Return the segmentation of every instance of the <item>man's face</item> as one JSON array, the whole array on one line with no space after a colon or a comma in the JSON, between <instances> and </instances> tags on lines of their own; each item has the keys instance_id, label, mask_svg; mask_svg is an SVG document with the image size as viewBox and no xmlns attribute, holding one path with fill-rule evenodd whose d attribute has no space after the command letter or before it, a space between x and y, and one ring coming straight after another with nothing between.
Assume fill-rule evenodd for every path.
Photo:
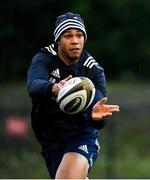
<instances>
[{"instance_id":1,"label":"man's face","mask_svg":"<svg viewBox=\"0 0 150 180\"><path fill-rule=\"evenodd\" d=\"M69 29L65 31L61 36L59 41L58 42L58 53L60 58L64 61L68 63L73 63L78 61L82 52L84 45L84 35L82 31L77 29Z\"/></svg>"}]
</instances>

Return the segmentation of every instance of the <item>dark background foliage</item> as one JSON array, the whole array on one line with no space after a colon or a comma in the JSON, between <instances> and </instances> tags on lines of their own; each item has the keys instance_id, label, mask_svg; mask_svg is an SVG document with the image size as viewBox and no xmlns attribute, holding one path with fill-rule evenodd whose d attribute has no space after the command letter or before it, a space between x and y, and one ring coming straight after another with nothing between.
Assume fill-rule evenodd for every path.
<instances>
[{"instance_id":1,"label":"dark background foliage","mask_svg":"<svg viewBox=\"0 0 150 180\"><path fill-rule=\"evenodd\" d=\"M12 81L26 80L26 72L33 55L38 49L47 45L53 42L53 38L54 24L57 16L66 12L71 11L80 14L84 19L88 35L88 40L85 47L105 69L108 79L128 79L149 80L150 78L149 64L150 50L150 25L149 21L150 15L150 0L122 0L124 1L116 0L113 1L109 0L89 0L83 1L75 0L77 1L59 0L28 0L24 1L20 0L6 0L1 2L0 9L0 65L1 69L0 74L0 82L6 83Z\"/></svg>"}]
</instances>

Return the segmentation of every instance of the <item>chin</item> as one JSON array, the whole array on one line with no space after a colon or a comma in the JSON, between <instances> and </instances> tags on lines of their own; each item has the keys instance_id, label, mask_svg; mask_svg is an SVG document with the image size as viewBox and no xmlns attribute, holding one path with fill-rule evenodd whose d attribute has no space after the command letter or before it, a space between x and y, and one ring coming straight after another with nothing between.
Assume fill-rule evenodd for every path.
<instances>
[{"instance_id":1,"label":"chin","mask_svg":"<svg viewBox=\"0 0 150 180\"><path fill-rule=\"evenodd\" d=\"M75 59L80 57L81 56L81 52L72 52L71 54L70 52L70 57L74 58Z\"/></svg>"},{"instance_id":2,"label":"chin","mask_svg":"<svg viewBox=\"0 0 150 180\"><path fill-rule=\"evenodd\" d=\"M75 62L79 60L79 57L73 57L75 58L70 58L70 61Z\"/></svg>"}]
</instances>

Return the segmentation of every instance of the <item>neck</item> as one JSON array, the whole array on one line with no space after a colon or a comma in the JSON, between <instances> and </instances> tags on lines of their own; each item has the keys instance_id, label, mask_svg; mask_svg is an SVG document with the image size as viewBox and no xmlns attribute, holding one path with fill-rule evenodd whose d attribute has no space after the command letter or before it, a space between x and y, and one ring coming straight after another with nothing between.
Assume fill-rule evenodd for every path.
<instances>
[{"instance_id":1,"label":"neck","mask_svg":"<svg viewBox=\"0 0 150 180\"><path fill-rule=\"evenodd\" d=\"M58 51L58 55L60 59L61 60L67 65L76 64L79 60L79 58L75 59L72 59L65 56L65 57L60 53Z\"/></svg>"}]
</instances>

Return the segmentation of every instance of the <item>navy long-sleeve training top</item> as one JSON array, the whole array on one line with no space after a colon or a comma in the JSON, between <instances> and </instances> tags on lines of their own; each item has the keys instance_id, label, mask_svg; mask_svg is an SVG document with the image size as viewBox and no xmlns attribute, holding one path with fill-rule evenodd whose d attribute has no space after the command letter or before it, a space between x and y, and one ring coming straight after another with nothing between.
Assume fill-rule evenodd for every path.
<instances>
[{"instance_id":1,"label":"navy long-sleeve training top","mask_svg":"<svg viewBox=\"0 0 150 180\"><path fill-rule=\"evenodd\" d=\"M34 131L37 139L42 146L46 146L51 149L59 148L64 145L68 142L73 140L73 138L78 137L86 137L88 136L93 137L97 137L99 133L99 129L103 128L105 124L105 120L99 121L99 122L92 120L91 115L92 108L94 104L102 98L106 96L106 82L103 68L96 61L87 51L83 51L79 61L77 64L67 65L57 56L57 52L54 48L53 44L49 46L41 49L37 52L33 58L30 66L28 70L27 85L29 94L32 100L31 124ZM53 85L66 77L71 74L74 77L83 76L87 77L92 80L96 88L96 92L94 100L91 106L86 110L78 114L70 115L66 114L60 110L55 97L51 90Z\"/></svg>"}]
</instances>

